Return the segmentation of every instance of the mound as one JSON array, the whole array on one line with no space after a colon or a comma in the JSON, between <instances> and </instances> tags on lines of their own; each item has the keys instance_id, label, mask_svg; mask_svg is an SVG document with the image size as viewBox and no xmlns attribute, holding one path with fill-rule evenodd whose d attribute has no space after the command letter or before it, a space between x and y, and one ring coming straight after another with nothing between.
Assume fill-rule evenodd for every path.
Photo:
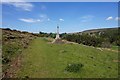
<instances>
[{"instance_id":1,"label":"mound","mask_svg":"<svg viewBox=\"0 0 120 80\"><path fill-rule=\"evenodd\" d=\"M65 42L61 40L63 39L58 38L60 39L54 39L52 43L59 44L63 44Z\"/></svg>"}]
</instances>

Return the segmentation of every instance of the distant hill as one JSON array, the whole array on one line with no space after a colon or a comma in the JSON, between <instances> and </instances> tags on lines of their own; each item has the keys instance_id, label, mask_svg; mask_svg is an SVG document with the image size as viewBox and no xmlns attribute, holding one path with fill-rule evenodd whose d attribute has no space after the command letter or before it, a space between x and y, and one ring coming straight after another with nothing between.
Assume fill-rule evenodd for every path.
<instances>
[{"instance_id":1,"label":"distant hill","mask_svg":"<svg viewBox=\"0 0 120 80\"><path fill-rule=\"evenodd\" d=\"M87 33L96 32L100 32L110 30L118 30L118 28L104 28L100 29L95 29L83 31L83 33Z\"/></svg>"},{"instance_id":2,"label":"distant hill","mask_svg":"<svg viewBox=\"0 0 120 80\"><path fill-rule=\"evenodd\" d=\"M88 34L91 33L97 33L101 32L112 31L110 30L114 31L118 31L118 30L120 27L115 27L117 28L107 28L95 29L86 30L81 32L69 33L71 34L75 34L88 33Z\"/></svg>"},{"instance_id":3,"label":"distant hill","mask_svg":"<svg viewBox=\"0 0 120 80\"><path fill-rule=\"evenodd\" d=\"M113 28L105 28L95 29L85 30L80 32L68 33L69 34L77 34L88 33L86 34L92 33L96 33L109 31L118 31L118 30L120 27L117 27Z\"/></svg>"}]
</instances>

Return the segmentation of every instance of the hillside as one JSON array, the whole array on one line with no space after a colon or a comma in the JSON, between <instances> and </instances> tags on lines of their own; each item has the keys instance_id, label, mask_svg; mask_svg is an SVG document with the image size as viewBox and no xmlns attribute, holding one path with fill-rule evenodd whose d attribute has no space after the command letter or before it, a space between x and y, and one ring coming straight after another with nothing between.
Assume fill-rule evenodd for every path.
<instances>
[{"instance_id":1,"label":"hillside","mask_svg":"<svg viewBox=\"0 0 120 80\"><path fill-rule=\"evenodd\" d=\"M11 73L12 74L11 70L10 72L10 68L12 69L16 67L17 65L18 67L18 63L17 61L20 56L21 52L26 48L27 48L31 40L32 40L36 37L32 34L27 32L23 32L15 30L12 30L8 28L6 29L0 29L2 32L2 62L3 66L2 70L3 72L3 76L6 76Z\"/></svg>"},{"instance_id":2,"label":"hillside","mask_svg":"<svg viewBox=\"0 0 120 80\"><path fill-rule=\"evenodd\" d=\"M76 34L85 33L89 33L87 34L92 33L96 33L109 31L118 31L118 30L120 27L119 28L117 27L115 28L106 28L94 29L86 30L81 32L69 33L72 34Z\"/></svg>"},{"instance_id":3,"label":"hillside","mask_svg":"<svg viewBox=\"0 0 120 80\"><path fill-rule=\"evenodd\" d=\"M103 28L99 29L95 29L87 30L83 31L84 34L86 31L86 33L97 32L101 32L111 30L118 30L118 28Z\"/></svg>"},{"instance_id":4,"label":"hillside","mask_svg":"<svg viewBox=\"0 0 120 80\"><path fill-rule=\"evenodd\" d=\"M82 32L72 33L69 34L65 33L61 34L61 36L62 38L67 40L70 41L75 42L80 44L84 44L84 45L97 47L108 48L116 47L116 50L118 50L118 48L117 47L120 46L120 35L119 37L120 33L119 34L120 30L119 32L120 29L118 28L107 28L103 29L99 29L87 30Z\"/></svg>"}]
</instances>

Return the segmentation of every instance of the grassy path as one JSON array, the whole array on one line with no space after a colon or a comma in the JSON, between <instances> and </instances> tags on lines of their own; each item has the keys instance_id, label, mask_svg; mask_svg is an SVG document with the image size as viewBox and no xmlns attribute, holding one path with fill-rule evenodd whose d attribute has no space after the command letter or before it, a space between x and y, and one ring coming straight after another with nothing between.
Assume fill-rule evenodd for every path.
<instances>
[{"instance_id":1,"label":"grassy path","mask_svg":"<svg viewBox=\"0 0 120 80\"><path fill-rule=\"evenodd\" d=\"M17 73L17 77L23 77L27 76L31 78L68 78L66 77L73 78L97 78L101 77L106 78L110 77L112 78L117 77L118 72L118 63L112 61L118 59L118 53L105 50L101 51L97 49L91 47L87 47L82 45L76 44L60 44L62 45L56 44L49 44L47 39L43 38L38 38L34 40L33 41L29 47L25 50L24 50L22 54L23 54L22 61L22 66L18 72ZM71 64L69 63L81 63L85 66L81 69L81 71L77 73L72 73L64 71L65 67L66 69L67 64Z\"/></svg>"}]
</instances>

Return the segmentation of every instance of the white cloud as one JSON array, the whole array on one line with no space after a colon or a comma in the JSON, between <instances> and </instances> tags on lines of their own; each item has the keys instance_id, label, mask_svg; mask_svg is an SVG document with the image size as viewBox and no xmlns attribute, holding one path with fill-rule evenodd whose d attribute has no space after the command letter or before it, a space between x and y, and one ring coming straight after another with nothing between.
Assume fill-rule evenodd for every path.
<instances>
[{"instance_id":1,"label":"white cloud","mask_svg":"<svg viewBox=\"0 0 120 80\"><path fill-rule=\"evenodd\" d=\"M59 21L64 21L64 19L60 18Z\"/></svg>"},{"instance_id":2,"label":"white cloud","mask_svg":"<svg viewBox=\"0 0 120 80\"><path fill-rule=\"evenodd\" d=\"M27 18L25 19L26 18L22 18L18 20L29 23L40 22L42 20L38 19Z\"/></svg>"},{"instance_id":3,"label":"white cloud","mask_svg":"<svg viewBox=\"0 0 120 80\"><path fill-rule=\"evenodd\" d=\"M13 6L20 9L27 11L31 11L34 6L30 3L28 2L23 1L25 0L12 0L14 1L10 0L6 0L1 3L3 4L12 5Z\"/></svg>"},{"instance_id":4,"label":"white cloud","mask_svg":"<svg viewBox=\"0 0 120 80\"><path fill-rule=\"evenodd\" d=\"M51 21L51 19L45 14L40 14L40 17L39 15L41 22L47 21Z\"/></svg>"},{"instance_id":5,"label":"white cloud","mask_svg":"<svg viewBox=\"0 0 120 80\"><path fill-rule=\"evenodd\" d=\"M118 20L116 21L120 20L120 17L116 17L115 20Z\"/></svg>"},{"instance_id":6,"label":"white cloud","mask_svg":"<svg viewBox=\"0 0 120 80\"><path fill-rule=\"evenodd\" d=\"M46 18L49 17L45 14L40 14L40 18Z\"/></svg>"},{"instance_id":7,"label":"white cloud","mask_svg":"<svg viewBox=\"0 0 120 80\"><path fill-rule=\"evenodd\" d=\"M42 20L38 19L35 21L39 22Z\"/></svg>"},{"instance_id":8,"label":"white cloud","mask_svg":"<svg viewBox=\"0 0 120 80\"><path fill-rule=\"evenodd\" d=\"M15 3L12 5L18 8L20 8L26 11L31 11L33 7L34 6L30 3L22 2L18 3Z\"/></svg>"},{"instance_id":9,"label":"white cloud","mask_svg":"<svg viewBox=\"0 0 120 80\"><path fill-rule=\"evenodd\" d=\"M50 21L50 18L46 19L49 21Z\"/></svg>"},{"instance_id":10,"label":"white cloud","mask_svg":"<svg viewBox=\"0 0 120 80\"><path fill-rule=\"evenodd\" d=\"M110 17L106 18L106 20L112 20L114 18L112 16L108 16Z\"/></svg>"}]
</instances>

